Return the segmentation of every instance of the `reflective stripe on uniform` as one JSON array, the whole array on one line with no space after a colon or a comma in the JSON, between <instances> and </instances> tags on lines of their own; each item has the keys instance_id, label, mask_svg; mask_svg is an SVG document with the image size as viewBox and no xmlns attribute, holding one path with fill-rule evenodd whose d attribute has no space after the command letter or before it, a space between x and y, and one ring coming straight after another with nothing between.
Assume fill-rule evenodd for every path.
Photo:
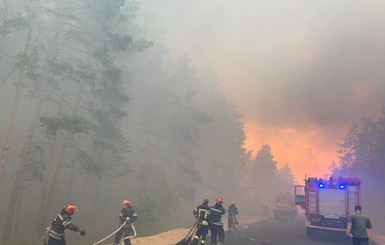
<instances>
[{"instance_id":1,"label":"reflective stripe on uniform","mask_svg":"<svg viewBox=\"0 0 385 245\"><path fill-rule=\"evenodd\" d=\"M51 229L50 229L48 233L49 236L55 239L60 240L62 239L62 235L64 234L60 234L56 232Z\"/></svg>"},{"instance_id":2,"label":"reflective stripe on uniform","mask_svg":"<svg viewBox=\"0 0 385 245\"><path fill-rule=\"evenodd\" d=\"M62 214L58 214L59 219L62 221L65 219L60 215Z\"/></svg>"},{"instance_id":3,"label":"reflective stripe on uniform","mask_svg":"<svg viewBox=\"0 0 385 245\"><path fill-rule=\"evenodd\" d=\"M62 221L62 225L67 228L68 225L72 223L69 221L65 221L63 217L62 218L61 214L58 214L59 219Z\"/></svg>"},{"instance_id":4,"label":"reflective stripe on uniform","mask_svg":"<svg viewBox=\"0 0 385 245\"><path fill-rule=\"evenodd\" d=\"M223 225L222 221L218 221L218 222L211 223L214 225L216 225L223 226Z\"/></svg>"},{"instance_id":5,"label":"reflective stripe on uniform","mask_svg":"<svg viewBox=\"0 0 385 245\"><path fill-rule=\"evenodd\" d=\"M65 228L66 226L66 229L68 225L72 223L69 221L63 221L63 223L62 223Z\"/></svg>"}]
</instances>

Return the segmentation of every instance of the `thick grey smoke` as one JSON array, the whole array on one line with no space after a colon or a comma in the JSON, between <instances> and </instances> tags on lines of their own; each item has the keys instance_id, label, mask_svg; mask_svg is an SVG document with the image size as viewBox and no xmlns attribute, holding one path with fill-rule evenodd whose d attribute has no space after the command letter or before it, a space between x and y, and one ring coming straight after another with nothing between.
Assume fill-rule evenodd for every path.
<instances>
[{"instance_id":1,"label":"thick grey smoke","mask_svg":"<svg viewBox=\"0 0 385 245\"><path fill-rule=\"evenodd\" d=\"M142 0L141 14L166 30L164 41L175 56L185 52L192 56L194 64L202 68L210 66L218 73L225 90L233 97L247 120L252 120L260 125L301 127L347 125L361 116L373 116L381 110L385 92L385 73L383 66L385 59L385 35L383 31L385 26L385 2L380 0L358 1L313 1L297 0L293 1L199 0L192 1L186 0Z\"/></svg>"},{"instance_id":2,"label":"thick grey smoke","mask_svg":"<svg viewBox=\"0 0 385 245\"><path fill-rule=\"evenodd\" d=\"M333 161L338 162L337 150L352 122L360 120L361 116L378 117L384 104L385 86L385 70L382 66L385 62L385 1L379 0L308 1L304 0L285 1L221 0L142 0L140 16L149 31L163 29L162 40L169 49L174 58L184 53L189 53L196 68L203 70L209 67L216 71L226 93L232 97L243 115L247 137L246 148L255 152L263 144L270 144L279 167L288 162L299 181L306 174L321 175L329 171L328 166Z\"/></svg>"}]
</instances>

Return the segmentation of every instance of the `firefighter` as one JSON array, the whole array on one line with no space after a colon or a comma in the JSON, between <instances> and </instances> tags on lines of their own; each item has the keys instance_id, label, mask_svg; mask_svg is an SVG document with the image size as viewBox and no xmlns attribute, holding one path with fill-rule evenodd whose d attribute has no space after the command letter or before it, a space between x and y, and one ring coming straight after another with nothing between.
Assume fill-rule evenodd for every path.
<instances>
[{"instance_id":1,"label":"firefighter","mask_svg":"<svg viewBox=\"0 0 385 245\"><path fill-rule=\"evenodd\" d=\"M65 236L65 232L64 234L65 229L68 229L72 231L79 232L80 232L81 237L85 235L85 231L80 229L79 227L71 223L71 217L74 213L74 212L78 210L77 206L73 204L69 204L65 207L61 211L53 221L51 226L48 229L48 245L66 245Z\"/></svg>"},{"instance_id":2,"label":"firefighter","mask_svg":"<svg viewBox=\"0 0 385 245\"><path fill-rule=\"evenodd\" d=\"M206 237L208 233L209 227L210 209L209 204L208 206L209 201L208 199L204 199L203 203L195 208L193 211L193 215L196 217L197 221L198 228L194 237L191 244L194 245L201 244L205 244L206 240Z\"/></svg>"},{"instance_id":3,"label":"firefighter","mask_svg":"<svg viewBox=\"0 0 385 245\"><path fill-rule=\"evenodd\" d=\"M214 245L223 245L224 240L225 236L223 225L223 223L221 219L222 215L226 213L226 211L222 205L223 201L222 197L218 197L214 206L211 207L210 223L211 239L211 244ZM217 240L217 235L218 237L218 243Z\"/></svg>"},{"instance_id":4,"label":"firefighter","mask_svg":"<svg viewBox=\"0 0 385 245\"><path fill-rule=\"evenodd\" d=\"M231 229L236 227L234 226L239 224L237 219L236 216L237 215L239 214L238 208L236 206L235 202L233 201L230 206L229 206L227 210L228 214L228 229L231 230Z\"/></svg>"},{"instance_id":5,"label":"firefighter","mask_svg":"<svg viewBox=\"0 0 385 245\"><path fill-rule=\"evenodd\" d=\"M124 234L123 241L124 239L124 245L131 245L130 238L126 238L131 235L132 235L133 231L131 224L132 223L137 220L137 214L133 208L131 206L131 202L128 200L124 200L122 203L122 208L119 217L119 226L121 226L121 229L116 233L113 245L118 245L121 239L123 234Z\"/></svg>"}]
</instances>

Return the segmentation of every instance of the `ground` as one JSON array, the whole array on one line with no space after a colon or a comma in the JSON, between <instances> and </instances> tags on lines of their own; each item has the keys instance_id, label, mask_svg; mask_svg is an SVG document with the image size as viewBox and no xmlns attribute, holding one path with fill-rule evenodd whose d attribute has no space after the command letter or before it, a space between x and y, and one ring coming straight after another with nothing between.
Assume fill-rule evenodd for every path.
<instances>
[{"instance_id":1,"label":"ground","mask_svg":"<svg viewBox=\"0 0 385 245\"><path fill-rule=\"evenodd\" d=\"M171 245L175 244L184 238L188 233L190 229L188 228L180 228L182 229L177 229L161 233L153 236L145 237L137 237L131 240L131 244L134 245ZM255 216L257 217L239 217L239 227L247 226L249 224L254 223L264 218L265 217L261 217ZM224 223L224 227L227 228L227 217L223 218Z\"/></svg>"}]
</instances>

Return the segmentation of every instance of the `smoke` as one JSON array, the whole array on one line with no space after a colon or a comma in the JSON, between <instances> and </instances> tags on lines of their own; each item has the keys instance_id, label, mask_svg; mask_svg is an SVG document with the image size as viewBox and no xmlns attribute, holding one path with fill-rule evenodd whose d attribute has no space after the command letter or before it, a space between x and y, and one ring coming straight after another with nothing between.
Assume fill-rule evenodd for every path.
<instances>
[{"instance_id":1,"label":"smoke","mask_svg":"<svg viewBox=\"0 0 385 245\"><path fill-rule=\"evenodd\" d=\"M315 154L311 159L318 158L319 164L328 165L332 160L336 160L336 144L341 142L352 122L358 120L363 116L374 117L379 114L384 103L385 87L385 70L382 66L385 62L385 2L380 0L359 1L355 0L348 0L336 2L331 0L317 2L302 0L289 1L203 0L190 1L186 0L142 0L140 16L143 20L150 20L147 25L149 31L161 27L164 31L162 41L169 47L171 55L175 57L187 51L197 68L202 69L210 67L217 72L226 93L233 98L242 113L246 124L247 144L255 150L264 143L272 144L273 153L278 148L276 156L282 161L293 163L304 160L303 152L310 149L309 155ZM279 141L290 142L303 150L295 159L283 153L285 145L290 149L295 149ZM255 132L250 128L259 128Z\"/></svg>"}]
</instances>

